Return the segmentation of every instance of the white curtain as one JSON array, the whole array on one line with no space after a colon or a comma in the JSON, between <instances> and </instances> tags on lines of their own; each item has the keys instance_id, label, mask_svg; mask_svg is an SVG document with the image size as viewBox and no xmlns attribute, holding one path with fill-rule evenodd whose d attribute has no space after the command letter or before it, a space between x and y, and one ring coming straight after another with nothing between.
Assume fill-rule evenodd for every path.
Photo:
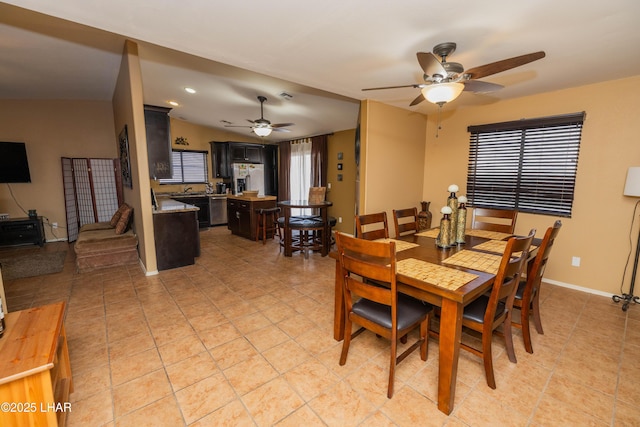
<instances>
[{"instance_id":1,"label":"white curtain","mask_svg":"<svg viewBox=\"0 0 640 427\"><path fill-rule=\"evenodd\" d=\"M290 192L291 200L308 200L309 190L311 186L311 149L312 145L310 137L301 140L291 141L291 148L290 175ZM301 215L306 214L305 210L299 209L292 209L291 215Z\"/></svg>"}]
</instances>

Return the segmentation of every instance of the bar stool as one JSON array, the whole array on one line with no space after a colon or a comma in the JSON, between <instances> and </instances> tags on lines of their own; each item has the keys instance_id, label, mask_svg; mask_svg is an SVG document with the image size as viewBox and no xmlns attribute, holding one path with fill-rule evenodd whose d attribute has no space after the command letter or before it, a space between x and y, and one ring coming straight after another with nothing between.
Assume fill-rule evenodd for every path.
<instances>
[{"instance_id":1,"label":"bar stool","mask_svg":"<svg viewBox=\"0 0 640 427\"><path fill-rule=\"evenodd\" d=\"M281 208L277 207L272 208L266 208L256 209L257 216L256 227L256 238L255 236L256 243L262 235L263 244L266 244L266 238L269 231L273 232L272 237L277 233L281 241L282 240L281 231L278 219Z\"/></svg>"}]
</instances>

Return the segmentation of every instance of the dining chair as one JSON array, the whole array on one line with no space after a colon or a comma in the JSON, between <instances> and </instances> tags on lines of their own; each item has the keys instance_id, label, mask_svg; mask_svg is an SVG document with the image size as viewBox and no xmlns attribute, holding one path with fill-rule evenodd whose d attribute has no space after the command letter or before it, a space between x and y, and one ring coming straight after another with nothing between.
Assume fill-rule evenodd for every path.
<instances>
[{"instance_id":1,"label":"dining chair","mask_svg":"<svg viewBox=\"0 0 640 427\"><path fill-rule=\"evenodd\" d=\"M367 240L372 240L389 238L388 222L386 212L383 211L378 213L366 214L356 216L356 237Z\"/></svg>"},{"instance_id":2,"label":"dining chair","mask_svg":"<svg viewBox=\"0 0 640 427\"><path fill-rule=\"evenodd\" d=\"M474 229L501 232L509 234L514 233L518 210L497 209L483 208L473 208L471 229Z\"/></svg>"},{"instance_id":3,"label":"dining chair","mask_svg":"<svg viewBox=\"0 0 640 427\"><path fill-rule=\"evenodd\" d=\"M487 383L492 390L496 388L492 356L492 342L493 332L502 324L506 348L509 359L513 364L517 362L514 350L511 328L512 324L511 319L513 304L518 285L528 254L529 248L535 234L535 229L532 229L528 236L516 236L509 239L494 280L491 292L480 296L464 308L463 315L463 326L480 333L482 341L482 350L461 342L461 348L475 354L483 359Z\"/></svg>"},{"instance_id":4,"label":"dining chair","mask_svg":"<svg viewBox=\"0 0 640 427\"><path fill-rule=\"evenodd\" d=\"M514 308L520 309L520 323L515 322L512 318L512 326L522 329L522 332L525 348L528 353L533 353L531 338L529 317L533 314L534 324L536 329L539 334L544 334L541 321L539 303L539 294L542 279L552 247L562 225L561 220L556 220L553 226L548 228L542 241L539 247L535 258L529 262L527 269L527 275L525 281L521 279L515 295L514 304Z\"/></svg>"},{"instance_id":5,"label":"dining chair","mask_svg":"<svg viewBox=\"0 0 640 427\"><path fill-rule=\"evenodd\" d=\"M351 341L366 329L390 340L390 354L389 377L387 395L389 399L393 396L395 367L413 351L419 347L421 360L426 361L428 348L427 335L432 309L432 305L397 292L395 242L377 242L356 238L336 231L337 247L345 299L345 334L339 365L345 365ZM398 340L419 326L419 339L407 348L401 355L397 356ZM382 287L369 283L368 280L387 283L389 287ZM352 333L352 323L359 325L358 330Z\"/></svg>"},{"instance_id":6,"label":"dining chair","mask_svg":"<svg viewBox=\"0 0 640 427\"><path fill-rule=\"evenodd\" d=\"M416 207L410 208L397 210L393 210L394 221L395 231L397 237L417 232L418 230L418 212Z\"/></svg>"}]
</instances>

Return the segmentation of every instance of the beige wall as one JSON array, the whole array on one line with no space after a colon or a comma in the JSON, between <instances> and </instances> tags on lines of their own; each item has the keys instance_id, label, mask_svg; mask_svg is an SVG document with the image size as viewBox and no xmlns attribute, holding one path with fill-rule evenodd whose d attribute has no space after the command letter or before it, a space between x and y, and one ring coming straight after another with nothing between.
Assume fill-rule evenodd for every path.
<instances>
[{"instance_id":1,"label":"beige wall","mask_svg":"<svg viewBox=\"0 0 640 427\"><path fill-rule=\"evenodd\" d=\"M469 138L467 127L473 125L564 114L585 111L586 115L582 136L572 218L561 218L563 226L550 260L545 277L561 284L576 286L612 294L619 293L624 266L630 249L629 238L633 209L636 199L622 196L628 166L640 166L640 145L638 141L635 121L640 115L640 76L475 107L459 107L451 114L444 108L439 138L435 138L437 114L430 115L426 135L424 186L423 199L432 201L431 210L434 215L434 226L440 223L439 209L446 204L448 184L458 184L463 195L466 187L466 174ZM523 234L531 228L536 228L540 238L557 218L551 216L519 214L515 232ZM571 267L572 256L581 257L581 267ZM637 222L631 234L633 242L638 238ZM630 265L625 286L627 290L631 269ZM465 96L474 96L464 93L459 100L463 105Z\"/></svg>"},{"instance_id":2,"label":"beige wall","mask_svg":"<svg viewBox=\"0 0 640 427\"><path fill-rule=\"evenodd\" d=\"M67 236L64 196L62 180L61 157L117 158L116 137L113 127L113 114L110 101L31 100L1 100L0 105L0 140L7 141L25 142L32 183L0 184L0 213L9 213L12 218L26 217L28 209L36 209L38 214L46 218L45 225L46 240L66 240ZM59 228L53 230L49 224L58 222Z\"/></svg>"},{"instance_id":3,"label":"beige wall","mask_svg":"<svg viewBox=\"0 0 640 427\"><path fill-rule=\"evenodd\" d=\"M350 233L354 232L355 197L356 187L355 144L355 129L333 133L335 134L328 136L328 164L327 175L328 181L331 185L331 189L328 189L326 199L332 202L333 206L329 210L329 215L333 216L342 221L337 223L334 230ZM338 163L342 163L343 169L338 171L337 167ZM338 182L338 174L342 174L343 180ZM338 153L342 153L342 160L338 160Z\"/></svg>"},{"instance_id":4,"label":"beige wall","mask_svg":"<svg viewBox=\"0 0 640 427\"><path fill-rule=\"evenodd\" d=\"M413 207L420 209L420 203L423 199L423 186L425 170L425 136L427 125L427 119L424 115L373 101L367 100L362 102L361 115L361 157L359 213L387 212L391 236L395 235L392 210Z\"/></svg>"}]
</instances>

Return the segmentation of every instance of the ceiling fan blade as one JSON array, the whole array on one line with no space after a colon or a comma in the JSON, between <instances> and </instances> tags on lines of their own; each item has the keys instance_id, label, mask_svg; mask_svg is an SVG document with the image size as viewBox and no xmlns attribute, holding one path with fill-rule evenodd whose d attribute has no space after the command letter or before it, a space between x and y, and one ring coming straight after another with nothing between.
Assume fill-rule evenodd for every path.
<instances>
[{"instance_id":1,"label":"ceiling fan blade","mask_svg":"<svg viewBox=\"0 0 640 427\"><path fill-rule=\"evenodd\" d=\"M276 124L271 124L271 128L279 128L288 126L292 126L296 124L293 123L280 123Z\"/></svg>"},{"instance_id":2,"label":"ceiling fan blade","mask_svg":"<svg viewBox=\"0 0 640 427\"><path fill-rule=\"evenodd\" d=\"M425 99L421 92L420 95L413 100L410 105L411 106L417 105L425 100Z\"/></svg>"},{"instance_id":3,"label":"ceiling fan blade","mask_svg":"<svg viewBox=\"0 0 640 427\"><path fill-rule=\"evenodd\" d=\"M447 72L443 66L433 53L429 52L417 52L417 58L419 63L425 74L429 76L439 75L443 77L447 77Z\"/></svg>"},{"instance_id":4,"label":"ceiling fan blade","mask_svg":"<svg viewBox=\"0 0 640 427\"><path fill-rule=\"evenodd\" d=\"M223 127L234 127L249 128L253 128L253 126L249 126L235 125L226 125Z\"/></svg>"},{"instance_id":5,"label":"ceiling fan blade","mask_svg":"<svg viewBox=\"0 0 640 427\"><path fill-rule=\"evenodd\" d=\"M543 51L527 54L499 61L473 68L464 72L465 75L469 75L469 79L478 79L514 68L518 67L543 58L547 55Z\"/></svg>"},{"instance_id":6,"label":"ceiling fan blade","mask_svg":"<svg viewBox=\"0 0 640 427\"><path fill-rule=\"evenodd\" d=\"M502 89L504 86L497 84L483 81L475 80L469 80L464 82L463 82L465 86L463 90L472 92L477 93L487 93L496 91Z\"/></svg>"},{"instance_id":7,"label":"ceiling fan blade","mask_svg":"<svg viewBox=\"0 0 640 427\"><path fill-rule=\"evenodd\" d=\"M363 91L378 90L389 89L406 88L410 87L415 88L419 88L425 86L421 84L408 84L410 85L406 85L392 86L383 87L367 88L361 90Z\"/></svg>"},{"instance_id":8,"label":"ceiling fan blade","mask_svg":"<svg viewBox=\"0 0 640 427\"><path fill-rule=\"evenodd\" d=\"M284 128L280 128L276 127L277 128L272 128L272 131L275 132L291 132L291 130L289 129Z\"/></svg>"}]
</instances>

